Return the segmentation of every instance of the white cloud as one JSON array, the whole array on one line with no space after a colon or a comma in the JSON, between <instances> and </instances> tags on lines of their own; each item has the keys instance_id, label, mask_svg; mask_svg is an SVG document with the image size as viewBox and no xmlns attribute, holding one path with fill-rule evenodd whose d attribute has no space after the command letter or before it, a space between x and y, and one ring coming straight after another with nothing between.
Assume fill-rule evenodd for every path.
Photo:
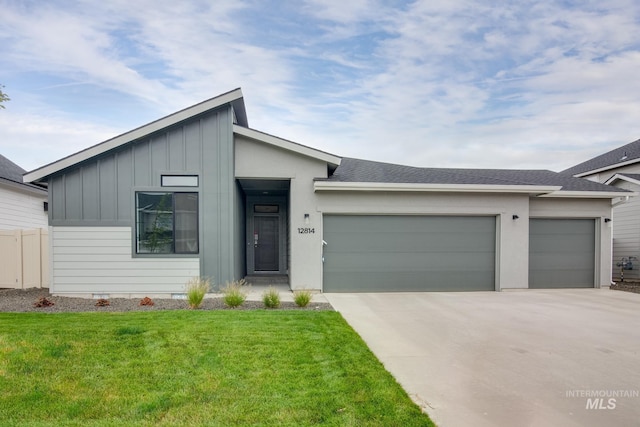
<instances>
[{"instance_id":1,"label":"white cloud","mask_svg":"<svg viewBox=\"0 0 640 427\"><path fill-rule=\"evenodd\" d=\"M439 2L420 0L409 3L379 0L336 1L332 0L309 0L296 7L252 1L200 1L164 2L117 0L99 3L84 0L72 7L55 5L32 7L12 3L5 8L0 38L7 51L0 60L0 81L21 84L16 76L30 72L35 78L50 77L41 83L66 99L61 102L45 99L46 94L20 86L13 94L29 93L28 99L9 104L15 115L44 123L42 133L54 145L62 140L91 139L84 147L105 139L110 128L121 130L122 115L152 119L242 85L252 127L341 155L361 157L423 166L528 167L560 169L637 138L639 80L634 77L640 61L640 46L636 40L640 8L633 0L585 3L571 6L553 1L529 1L497 6L474 0ZM7 146L7 139L28 139L35 123L19 122L24 129L0 130L0 150ZM83 93L101 93L86 111L72 111ZM48 105L52 116L65 118L60 129L41 110ZM98 101L110 92L109 105L100 106Z\"/></svg>"}]
</instances>

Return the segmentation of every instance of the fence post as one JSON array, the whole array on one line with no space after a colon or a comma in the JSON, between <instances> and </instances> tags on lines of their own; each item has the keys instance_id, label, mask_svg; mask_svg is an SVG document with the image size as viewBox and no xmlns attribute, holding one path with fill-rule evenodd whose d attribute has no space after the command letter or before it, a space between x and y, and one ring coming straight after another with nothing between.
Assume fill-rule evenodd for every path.
<instances>
[{"instance_id":1,"label":"fence post","mask_svg":"<svg viewBox=\"0 0 640 427\"><path fill-rule=\"evenodd\" d=\"M14 234L16 241L16 263L15 267L16 277L16 288L21 289L23 288L23 271L22 264L23 266L22 255L22 230L15 230Z\"/></svg>"}]
</instances>

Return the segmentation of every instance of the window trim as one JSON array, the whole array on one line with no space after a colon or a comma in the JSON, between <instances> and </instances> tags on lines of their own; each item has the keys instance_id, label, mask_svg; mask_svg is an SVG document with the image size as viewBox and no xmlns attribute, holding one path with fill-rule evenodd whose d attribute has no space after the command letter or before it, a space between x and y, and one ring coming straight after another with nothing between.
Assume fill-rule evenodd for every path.
<instances>
[{"instance_id":1,"label":"window trim","mask_svg":"<svg viewBox=\"0 0 640 427\"><path fill-rule=\"evenodd\" d=\"M131 231L132 235L131 244L131 254L133 258L200 258L202 251L202 243L201 228L200 224L202 220L200 203L201 195L199 189L195 188L175 187L137 187L132 189L132 201L133 214ZM139 193L153 193L162 194L171 193L173 218L172 223L173 230L172 239L172 252L164 253L138 252L138 217L137 206ZM196 216L196 223L197 251L193 252L185 252L175 253L175 197L172 196L177 193L194 194L197 196Z\"/></svg>"}]
</instances>

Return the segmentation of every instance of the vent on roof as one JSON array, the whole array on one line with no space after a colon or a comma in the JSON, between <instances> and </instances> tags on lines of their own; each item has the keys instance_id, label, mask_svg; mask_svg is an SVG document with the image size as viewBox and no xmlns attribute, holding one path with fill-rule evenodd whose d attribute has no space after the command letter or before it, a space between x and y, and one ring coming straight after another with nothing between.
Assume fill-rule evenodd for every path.
<instances>
[{"instance_id":1,"label":"vent on roof","mask_svg":"<svg viewBox=\"0 0 640 427\"><path fill-rule=\"evenodd\" d=\"M627 152L626 154L626 150L623 154L623 155L620 160L621 161L623 161L627 159L628 157Z\"/></svg>"}]
</instances>

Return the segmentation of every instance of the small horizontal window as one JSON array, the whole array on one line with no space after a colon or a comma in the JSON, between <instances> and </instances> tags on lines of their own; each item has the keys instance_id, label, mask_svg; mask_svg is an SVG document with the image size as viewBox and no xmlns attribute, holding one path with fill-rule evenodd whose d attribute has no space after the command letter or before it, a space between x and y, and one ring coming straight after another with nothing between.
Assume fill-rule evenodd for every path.
<instances>
[{"instance_id":1,"label":"small horizontal window","mask_svg":"<svg viewBox=\"0 0 640 427\"><path fill-rule=\"evenodd\" d=\"M199 183L198 176L196 175L161 175L161 185L164 187L176 186L177 187L198 187Z\"/></svg>"},{"instance_id":2,"label":"small horizontal window","mask_svg":"<svg viewBox=\"0 0 640 427\"><path fill-rule=\"evenodd\" d=\"M254 212L257 213L278 213L279 211L279 206L277 205L266 205L262 204L260 205L256 204L255 206L254 204Z\"/></svg>"}]
</instances>

